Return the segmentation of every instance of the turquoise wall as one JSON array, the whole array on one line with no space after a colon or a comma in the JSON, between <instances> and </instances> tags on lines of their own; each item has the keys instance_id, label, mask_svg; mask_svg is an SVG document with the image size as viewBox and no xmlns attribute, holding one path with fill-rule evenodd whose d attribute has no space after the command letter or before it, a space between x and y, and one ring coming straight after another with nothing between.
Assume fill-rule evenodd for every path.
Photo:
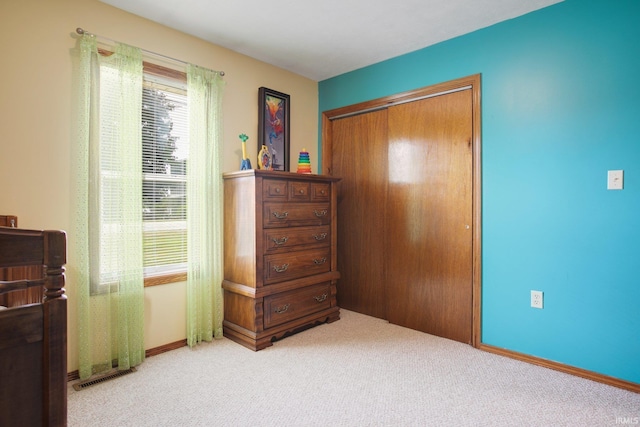
<instances>
[{"instance_id":1,"label":"turquoise wall","mask_svg":"<svg viewBox=\"0 0 640 427\"><path fill-rule=\"evenodd\" d=\"M482 228L483 238L482 269L482 342L640 384L640 23L640 0L568 0L549 7L427 48L319 82L319 108L324 111L477 73L482 74ZM609 169L624 169L624 191L607 191L606 182ZM530 308L530 290L543 290L545 306L542 310Z\"/></svg>"}]
</instances>

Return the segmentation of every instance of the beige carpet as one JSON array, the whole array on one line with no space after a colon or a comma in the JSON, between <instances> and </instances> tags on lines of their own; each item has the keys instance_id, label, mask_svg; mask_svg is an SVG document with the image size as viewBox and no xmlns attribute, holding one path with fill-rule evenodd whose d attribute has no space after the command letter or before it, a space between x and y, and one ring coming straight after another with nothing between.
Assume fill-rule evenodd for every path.
<instances>
[{"instance_id":1,"label":"beige carpet","mask_svg":"<svg viewBox=\"0 0 640 427\"><path fill-rule=\"evenodd\" d=\"M134 373L79 391L69 388L69 426L475 426L614 426L640 418L640 395L580 378L480 351L466 345L389 324L385 321L341 309L341 320L314 328L287 338L260 352L253 352L225 338L193 349L183 348L149 358Z\"/></svg>"}]
</instances>

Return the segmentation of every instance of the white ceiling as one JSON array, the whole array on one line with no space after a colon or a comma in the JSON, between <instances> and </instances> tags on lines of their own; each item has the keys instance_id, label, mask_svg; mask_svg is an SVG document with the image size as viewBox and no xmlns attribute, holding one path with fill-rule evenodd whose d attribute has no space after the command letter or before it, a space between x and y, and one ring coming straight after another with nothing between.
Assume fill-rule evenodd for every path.
<instances>
[{"instance_id":1,"label":"white ceiling","mask_svg":"<svg viewBox=\"0 0 640 427\"><path fill-rule=\"evenodd\" d=\"M280 67L317 81L322 80L441 42L556 3L563 0L290 0L100 0L105 3L254 58Z\"/></svg>"}]
</instances>

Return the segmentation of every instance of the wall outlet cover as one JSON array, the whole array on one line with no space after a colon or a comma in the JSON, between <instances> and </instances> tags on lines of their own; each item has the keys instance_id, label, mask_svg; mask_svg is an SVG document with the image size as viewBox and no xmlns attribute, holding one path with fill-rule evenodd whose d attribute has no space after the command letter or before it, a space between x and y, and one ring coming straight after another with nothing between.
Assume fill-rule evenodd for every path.
<instances>
[{"instance_id":1,"label":"wall outlet cover","mask_svg":"<svg viewBox=\"0 0 640 427\"><path fill-rule=\"evenodd\" d=\"M541 309L543 308L543 292L541 291L532 290L531 293L531 307Z\"/></svg>"}]
</instances>

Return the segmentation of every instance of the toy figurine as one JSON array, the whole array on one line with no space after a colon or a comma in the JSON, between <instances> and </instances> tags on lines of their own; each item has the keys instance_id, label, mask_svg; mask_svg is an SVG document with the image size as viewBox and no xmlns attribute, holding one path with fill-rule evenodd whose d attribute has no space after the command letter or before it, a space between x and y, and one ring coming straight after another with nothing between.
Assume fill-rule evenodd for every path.
<instances>
[{"instance_id":1,"label":"toy figurine","mask_svg":"<svg viewBox=\"0 0 640 427\"><path fill-rule=\"evenodd\" d=\"M249 159L246 154L246 141L249 137L245 134L240 134L239 137L241 139L242 143L242 153L241 170L248 170L252 169L252 167Z\"/></svg>"},{"instance_id":2,"label":"toy figurine","mask_svg":"<svg viewBox=\"0 0 640 427\"><path fill-rule=\"evenodd\" d=\"M262 147L258 154L258 168L264 170L272 170L272 156L267 146L262 144Z\"/></svg>"}]
</instances>

